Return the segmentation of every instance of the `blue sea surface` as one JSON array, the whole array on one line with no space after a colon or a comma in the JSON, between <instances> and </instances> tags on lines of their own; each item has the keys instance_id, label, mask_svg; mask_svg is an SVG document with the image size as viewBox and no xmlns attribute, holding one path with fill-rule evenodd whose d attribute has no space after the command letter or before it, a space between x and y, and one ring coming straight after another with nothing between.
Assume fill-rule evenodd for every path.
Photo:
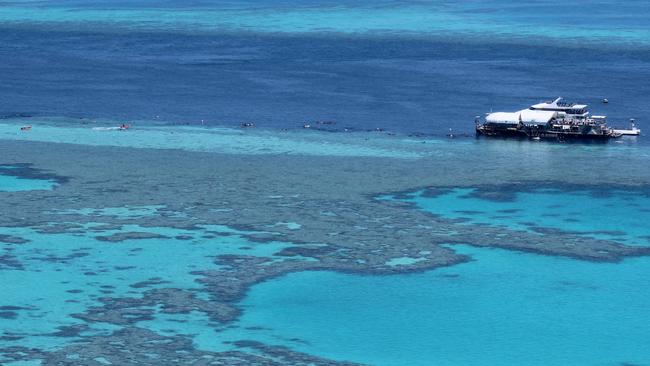
<instances>
[{"instance_id":1,"label":"blue sea surface","mask_svg":"<svg viewBox=\"0 0 650 366\"><path fill-rule=\"evenodd\" d=\"M435 162L427 174L447 177L453 184L432 189L414 178L407 193L371 192L365 204L395 204L446 222L539 235L567 235L641 248L650 246L650 182L643 179L650 157L647 117L650 113L650 7L646 1L466 1L254 0L116 0L0 1L0 144L28 143L46 150L64 146L79 148L86 162L101 158L86 151L124 148L136 155L154 151L237 156L248 162L268 156L360 160L351 170L377 169L365 161ZM160 304L136 310L150 313L133 325L166 336L182 336L197 350L220 352L246 349L232 342L250 340L330 359L380 365L650 365L649 258L643 257L603 263L509 250L444 244L469 259L465 263L414 273L366 275L319 270L284 274L258 283L247 277L250 287L228 304L242 315L222 324L197 308L174 312ZM56 216L57 222L33 222L29 212L0 212L10 224L0 230L0 349L23 346L53 352L87 337L107 337L124 328L121 324L84 320L79 314L104 304L103 298L141 298L151 289L178 289L208 303L212 302L198 271L227 271L229 266L215 263L216 256L269 258L269 272L283 249L316 244L246 238L251 232L219 222L199 227L185 212L173 211L163 201L119 206L112 198L128 196L130 187L112 187L112 182L92 181L104 205L85 206L73 197L57 195L62 184L46 166L12 165L0 154L0 197L23 197L28 207ZM474 139L474 118L491 111L514 111L558 96L589 104L594 114L607 115L611 125L625 128L632 117L645 133L599 145ZM222 177L213 177L204 187L236 193L260 206L255 183L265 182L258 171L250 171L252 187L224 187ZM179 204L184 209L213 204L220 213L233 212L228 222L248 227L249 212L232 210L227 203L196 201ZM330 230L314 225L307 216L266 226L270 231ZM425 259L400 253L384 264L396 272ZM128 155L117 156L128 169L109 173L116 176L141 174ZM487 174L479 180L513 183L475 186L465 183L475 169ZM183 223L172 228L150 224L161 217ZM168 183L178 197L195 188ZM0 351L0 364L39 365L40 361L9 362ZM485 169L473 157L491 156L491 169ZM303 205L303 185L295 188L295 205ZM127 131L113 130L125 121L133 127ZM68 220L79 215L88 221L82 224ZM289 260L316 261L297 254ZM74 204L77 209L60 209L59 204ZM159 188L142 175L142 184ZM241 175L247 164L232 168ZM235 128L251 122L255 129Z\"/></svg>"},{"instance_id":2,"label":"blue sea surface","mask_svg":"<svg viewBox=\"0 0 650 366\"><path fill-rule=\"evenodd\" d=\"M202 2L94 1L13 2L3 5L0 14L0 74L7 75L0 86L0 115L84 117L235 126L244 121L275 128L293 127L320 120L335 121L338 128L372 129L381 128L407 133L418 132L442 135L452 129L457 133L473 132L473 117L494 110L517 110L540 101L560 96L593 105L594 114L607 114L614 125L625 127L629 118L637 118L642 128L649 113L650 57L649 47L650 11L644 1L580 1L569 6L559 1L514 3L495 0L476 2L421 1L349 2L343 5L329 1L262 1ZM609 105L600 104L601 98L609 98Z\"/></svg>"},{"instance_id":3,"label":"blue sea surface","mask_svg":"<svg viewBox=\"0 0 650 366\"><path fill-rule=\"evenodd\" d=\"M234 328L214 335L200 314L162 317L148 325L191 335L197 347L212 350L229 349L224 340L238 339L255 340L337 360L358 362L375 365L495 365L593 365L648 364L650 351L644 336L650 329L644 320L650 316L648 291L642 279L649 275L650 264L647 258L628 259L620 263L597 263L498 249L477 248L465 245L449 245L452 249L471 258L470 262L423 273L374 277L328 272L301 272L270 280L253 288L242 303L245 312ZM433 214L452 219L468 218L467 223L497 225L513 230L554 229L622 242L628 245L648 245L650 213L647 209L648 192L638 191L623 192L605 187L589 191L571 187L561 190L540 184L509 189L490 187L439 190L438 195L410 194L406 200ZM394 266L411 264L417 259L405 257L392 260Z\"/></svg>"},{"instance_id":4,"label":"blue sea surface","mask_svg":"<svg viewBox=\"0 0 650 366\"><path fill-rule=\"evenodd\" d=\"M256 286L244 302L246 310L240 322L241 326L263 325L267 328L256 335L246 334L241 336L289 346L302 351L332 358L378 365L616 365L644 365L650 363L650 346L646 340L650 327L647 321L650 311L647 306L650 291L644 278L650 275L650 262L646 258L632 259L616 264L594 263L503 250L454 246L455 250L472 257L471 262L420 274L375 277L319 272L297 273Z\"/></svg>"},{"instance_id":5,"label":"blue sea surface","mask_svg":"<svg viewBox=\"0 0 650 366\"><path fill-rule=\"evenodd\" d=\"M542 232L547 229L556 230L598 238L623 242L627 245L650 245L650 199L648 192L638 191L623 191L605 188L601 190L588 191L563 187L561 183L552 186L540 184L536 186L528 186L528 190L519 192L515 190L511 191L506 187L499 187L479 189L465 188L451 189L436 196L430 197L415 194L408 201L416 203L418 207L437 215L447 218L464 220L468 223L495 226L513 230L536 230Z\"/></svg>"},{"instance_id":6,"label":"blue sea surface","mask_svg":"<svg viewBox=\"0 0 650 366\"><path fill-rule=\"evenodd\" d=\"M0 175L0 191L10 192L14 191L51 189L55 185L51 182L38 180L23 179L11 176Z\"/></svg>"},{"instance_id":7,"label":"blue sea surface","mask_svg":"<svg viewBox=\"0 0 650 366\"><path fill-rule=\"evenodd\" d=\"M2 340L2 346L36 347L45 350L57 349L70 342L70 337L57 337L55 333L65 327L78 326L87 323L73 316L92 306L99 306L103 296L140 298L143 292L152 288L179 288L198 292L201 288L193 271L217 268L213 262L214 255L224 254L238 254L270 256L291 244L277 242L261 244L255 244L237 235L237 231L226 227L216 226L192 230L185 230L161 227L142 227L126 224L112 230L101 229L102 223L87 224L75 234L45 234L26 228L0 228L0 233L22 238L28 242L18 245L4 244L1 253L19 259L19 265L13 267L1 267L3 281L0 285L0 291L4 294L1 305L18 308L0 318L0 324L3 334L19 337L16 341ZM96 237L129 232L149 233L159 236L144 240L133 239L114 243L101 243ZM109 334L121 327L108 323L92 322L82 334ZM202 238L208 232L219 232L232 234L215 240ZM132 210L122 210L121 217L128 221L134 217ZM117 210L109 210L108 214L115 214Z\"/></svg>"},{"instance_id":8,"label":"blue sea surface","mask_svg":"<svg viewBox=\"0 0 650 366\"><path fill-rule=\"evenodd\" d=\"M15 192L20 191L43 190L50 190L56 187L57 183L49 179L28 178L17 175L18 167L9 165L0 165L0 192Z\"/></svg>"}]
</instances>

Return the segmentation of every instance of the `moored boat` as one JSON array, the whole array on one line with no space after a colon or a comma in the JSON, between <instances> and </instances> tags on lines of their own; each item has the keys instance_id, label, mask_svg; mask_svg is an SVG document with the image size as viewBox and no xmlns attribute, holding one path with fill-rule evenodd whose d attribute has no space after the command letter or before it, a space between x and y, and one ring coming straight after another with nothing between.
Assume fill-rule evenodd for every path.
<instances>
[{"instance_id":1,"label":"moored boat","mask_svg":"<svg viewBox=\"0 0 650 366\"><path fill-rule=\"evenodd\" d=\"M533 105L528 108L515 112L496 112L487 114L483 123L480 117L476 117L476 135L531 138L529 139L548 139L565 140L569 139L582 140L606 140L624 135L639 135L641 131L634 126L628 130L611 128L607 126L606 116L596 115L590 115L587 104L566 103L560 97L551 102L544 102Z\"/></svg>"}]
</instances>

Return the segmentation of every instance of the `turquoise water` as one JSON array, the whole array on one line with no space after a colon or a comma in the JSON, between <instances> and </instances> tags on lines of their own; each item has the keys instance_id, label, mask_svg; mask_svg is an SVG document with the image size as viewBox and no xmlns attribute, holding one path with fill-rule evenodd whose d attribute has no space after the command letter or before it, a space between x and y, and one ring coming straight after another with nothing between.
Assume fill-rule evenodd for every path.
<instances>
[{"instance_id":1,"label":"turquoise water","mask_svg":"<svg viewBox=\"0 0 650 366\"><path fill-rule=\"evenodd\" d=\"M480 365L605 365L649 363L644 336L650 329L638 320L647 318L648 289L643 279L650 273L650 263L644 258L627 260L617 264L602 264L499 250L454 246L455 250L473 257L474 261L424 273L389 276L361 276L322 272L299 272L253 286L245 300L237 304L243 316L233 323L218 323L201 310L173 314L162 311L163 303L137 309L153 312L151 319L138 321L136 325L169 336L178 335L190 338L197 350L224 351L236 349L233 340L256 340L327 358L383 365L475 364ZM192 218L155 201L149 204L62 209L43 207L62 224L74 225L72 218L91 221L61 234L46 233L30 227L0 228L0 234L27 240L23 243L2 243L3 266L0 292L7 294L0 305L11 307L0 318L3 335L25 338L2 341L3 346L26 346L55 351L84 336L109 337L123 325L100 322L86 322L73 316L101 304L101 297L141 299L147 289L182 289L205 301L211 301L194 271L228 269L214 263L215 255L228 254L270 258L269 268L286 258L275 254L296 244L285 242L260 243L245 239L242 232L219 224L185 229L134 224L164 217L190 223ZM352 159L383 158L409 166L427 160L429 168L444 166L447 172L461 161L471 165L472 156L482 152L491 156L493 164L506 167L514 153L537 168L530 170L516 166L507 167L529 177L558 177L556 169L544 163L559 156L570 156L573 162L598 154L602 162L629 161L631 166L625 169L626 179L635 180L634 168L642 169L648 156L643 147L632 144L575 145L418 138L371 133L327 134L320 132L148 126L127 131L99 131L76 124L66 127L35 123L30 135L15 133L16 122L6 121L0 128L6 140L134 147L132 155L146 147L245 155L280 154ZM648 196L643 187L623 189L607 185L567 186L546 181L538 184L448 188L399 195L399 199L414 203L414 207L448 219L466 219L456 225L481 224L528 231L555 229L637 245L648 245ZM291 220L271 219L262 230L298 233L313 228L314 220L307 216ZM397 254L384 263L398 270L416 264L424 258ZM62 327L87 326L79 336L63 337L54 335ZM240 215L225 203L215 203L211 211ZM296 255L291 260L314 261L318 259ZM118 235L128 235L115 243L106 240ZM458 181L468 172L453 171ZM284 196L268 195L272 201ZM295 192L297 200L306 192ZM111 226L101 224L110 218Z\"/></svg>"},{"instance_id":2,"label":"turquoise water","mask_svg":"<svg viewBox=\"0 0 650 366\"><path fill-rule=\"evenodd\" d=\"M383 365L593 365L650 364L650 346L646 340L650 325L646 320L650 317L650 288L645 280L650 274L650 262L646 259L631 259L619 264L594 263L501 250L454 246L455 250L472 257L472 262L419 274L378 277L359 276L322 272L296 273L254 287L244 302L246 311L238 325L245 327L264 325L267 330L237 334L243 339L256 339L335 359Z\"/></svg>"},{"instance_id":3,"label":"turquoise water","mask_svg":"<svg viewBox=\"0 0 650 366\"><path fill-rule=\"evenodd\" d=\"M502 227L513 230L555 229L587 236L619 241L627 245L650 245L650 197L645 192L635 191L624 191L606 188L602 191L566 190L544 187L541 183L539 188L529 188L530 190L519 192L513 187L510 195L507 187L496 187L482 194L480 190L469 188L453 189L433 197L414 195L409 201L416 203L419 208L443 217L453 219L464 219L469 224L482 224Z\"/></svg>"},{"instance_id":4,"label":"turquoise water","mask_svg":"<svg viewBox=\"0 0 650 366\"><path fill-rule=\"evenodd\" d=\"M35 179L18 176L17 173L19 171L17 166L5 165L0 165L0 191L9 192L41 190L51 190L58 184L54 181L49 179Z\"/></svg>"},{"instance_id":5,"label":"turquoise water","mask_svg":"<svg viewBox=\"0 0 650 366\"><path fill-rule=\"evenodd\" d=\"M31 179L27 179L11 176L4 175L0 175L0 191L11 192L19 191L42 190L50 190L57 185L54 182L46 180Z\"/></svg>"},{"instance_id":6,"label":"turquoise water","mask_svg":"<svg viewBox=\"0 0 650 366\"><path fill-rule=\"evenodd\" d=\"M8 140L55 142L102 146L123 146L143 148L173 148L191 151L233 153L250 155L267 154L317 155L322 156L377 156L407 158L415 158L423 156L409 149L401 148L391 145L390 141L382 146L370 145L357 136L325 139L314 133L290 133L280 134L269 131L258 130L254 132L231 128L169 127L138 126L127 131L111 130L98 130L97 126L108 127L97 123L85 127L70 125L63 127L53 125L49 118L30 121L34 125L29 134L17 132L22 122L8 120L0 124L0 138ZM119 126L119 122L113 121L108 126Z\"/></svg>"},{"instance_id":7,"label":"turquoise water","mask_svg":"<svg viewBox=\"0 0 650 366\"><path fill-rule=\"evenodd\" d=\"M33 361L18 361L5 363L6 366L38 366L42 365L42 362L40 360L37 360Z\"/></svg>"},{"instance_id":8,"label":"turquoise water","mask_svg":"<svg viewBox=\"0 0 650 366\"><path fill-rule=\"evenodd\" d=\"M95 129L120 125L118 120L100 122L88 120L81 124L74 119L37 117L29 119L33 127L29 134L19 133L19 128L25 121L20 119L4 119L0 125L0 138L6 140L65 143L95 146L108 146L159 149L176 149L188 151L249 155L272 155L281 154L315 156L352 157L378 157L411 159L431 157L438 159L466 159L485 150L501 159L494 164L513 163L508 155L517 154L531 166L538 165L548 171L555 169L547 162L563 152L584 160L596 154L613 164L625 159L631 170L643 163L644 159L650 155L645 147L635 138L617 140L615 144L605 145L524 144L518 141L507 141L497 144L469 138L446 140L430 136L410 137L381 132L326 133L304 129L282 130L257 128L249 129L218 127L156 126L143 121L126 131Z\"/></svg>"},{"instance_id":9,"label":"turquoise water","mask_svg":"<svg viewBox=\"0 0 650 366\"><path fill-rule=\"evenodd\" d=\"M493 0L480 2L425 1L409 4L385 1L371 4L360 2L349 2L345 4L288 2L284 3L237 1L219 5L206 3L198 6L188 6L172 3L160 6L143 6L136 4L120 3L107 5L100 1L88 3L64 2L46 5L27 2L5 5L0 14L0 21L7 24L43 24L57 26L91 27L109 29L184 31L229 31L305 33L322 32L365 33L385 35L402 34L430 34L446 36L468 36L531 39L560 40L573 43L586 42L631 42L647 44L650 37L648 29L648 9L643 2L630 1L623 4L611 1L591 2L582 0L562 8L557 2L520 2L516 4ZM625 19L618 17L621 12L628 13Z\"/></svg>"},{"instance_id":10,"label":"turquoise water","mask_svg":"<svg viewBox=\"0 0 650 366\"><path fill-rule=\"evenodd\" d=\"M0 233L29 241L21 244L2 244L3 253L14 257L20 266L2 268L2 280L0 290L3 294L0 306L18 307L10 316L0 317L0 326L4 335L28 336L15 341L2 341L6 345L20 345L52 350L71 342L69 338L63 338L52 335L59 327L86 324L81 320L73 318L72 314L84 312L88 307L100 305L99 299L103 296L140 298L143 291L153 288L178 288L197 292L197 297L202 287L196 280L200 277L190 273L194 271L219 268L213 262L215 256L222 254L236 254L269 257L291 244L277 242L253 243L237 235L238 231L221 226L210 226L194 230L188 230L160 227L142 227L135 225L122 225L113 230L100 229L101 224L89 224L72 234L45 234L26 228L0 228ZM117 242L97 241L97 237L133 232L152 234L150 239L128 239ZM93 322L84 334L109 334L120 326ZM204 238L207 233L224 233L229 235L210 239ZM127 212L124 219L132 218L133 212ZM143 287L136 284L151 281Z\"/></svg>"}]
</instances>

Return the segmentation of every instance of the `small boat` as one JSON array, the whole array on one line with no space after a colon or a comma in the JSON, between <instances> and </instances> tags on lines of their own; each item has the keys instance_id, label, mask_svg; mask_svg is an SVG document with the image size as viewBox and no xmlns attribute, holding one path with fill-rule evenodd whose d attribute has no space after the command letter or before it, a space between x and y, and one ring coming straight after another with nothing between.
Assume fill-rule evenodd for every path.
<instances>
[{"instance_id":1,"label":"small boat","mask_svg":"<svg viewBox=\"0 0 650 366\"><path fill-rule=\"evenodd\" d=\"M23 126L19 129L22 131L29 131L33 128L32 127L31 125L25 125L27 126Z\"/></svg>"},{"instance_id":2,"label":"small boat","mask_svg":"<svg viewBox=\"0 0 650 366\"><path fill-rule=\"evenodd\" d=\"M130 127L130 125L126 124L121 124L123 125L112 127L93 127L92 130L99 131L111 131L128 130Z\"/></svg>"}]
</instances>

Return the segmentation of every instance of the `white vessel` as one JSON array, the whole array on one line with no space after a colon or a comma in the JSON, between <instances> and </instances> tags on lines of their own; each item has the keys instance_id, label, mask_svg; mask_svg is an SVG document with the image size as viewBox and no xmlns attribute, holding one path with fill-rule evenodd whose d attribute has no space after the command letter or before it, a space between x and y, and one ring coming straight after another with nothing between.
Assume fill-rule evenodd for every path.
<instances>
[{"instance_id":1,"label":"white vessel","mask_svg":"<svg viewBox=\"0 0 650 366\"><path fill-rule=\"evenodd\" d=\"M605 140L626 135L639 135L641 131L634 126L628 130L607 127L606 116L598 115L590 115L587 104L566 103L562 98L558 98L553 101L535 104L526 109L515 112L498 112L486 114L485 123L481 123L480 118L476 119L476 131L478 135L495 136L515 136L536 139L545 138L560 139L580 139Z\"/></svg>"}]
</instances>

